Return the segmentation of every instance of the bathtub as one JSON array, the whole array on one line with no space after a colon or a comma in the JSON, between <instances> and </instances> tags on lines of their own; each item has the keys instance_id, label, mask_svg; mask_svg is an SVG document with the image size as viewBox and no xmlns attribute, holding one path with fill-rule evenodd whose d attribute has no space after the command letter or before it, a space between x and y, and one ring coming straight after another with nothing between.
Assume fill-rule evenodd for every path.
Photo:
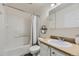
<instances>
[{"instance_id":1,"label":"bathtub","mask_svg":"<svg viewBox=\"0 0 79 59\"><path fill-rule=\"evenodd\" d=\"M29 49L31 46L29 43L28 45L26 45L14 48L8 49L6 49L4 55L7 56L24 56L22 55L26 54L30 52Z\"/></svg>"}]
</instances>

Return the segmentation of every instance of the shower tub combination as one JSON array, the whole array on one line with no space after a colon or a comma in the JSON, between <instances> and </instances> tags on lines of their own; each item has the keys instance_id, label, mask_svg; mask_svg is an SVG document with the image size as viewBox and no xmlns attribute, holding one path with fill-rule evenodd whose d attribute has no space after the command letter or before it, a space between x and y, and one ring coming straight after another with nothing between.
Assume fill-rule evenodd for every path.
<instances>
[{"instance_id":1,"label":"shower tub combination","mask_svg":"<svg viewBox=\"0 0 79 59\"><path fill-rule=\"evenodd\" d=\"M1 38L0 41L0 46L1 44L0 49L0 57L1 55L4 56L2 55L9 56L21 56L30 52L29 49L32 45L32 42L31 41L35 42L33 43L36 43L36 38L37 36L36 37L37 33L35 32L37 32L35 28L35 27L39 27L37 26L36 25L36 21L34 21L33 18L34 20L34 15L26 12L24 12L15 8L8 6L8 4L3 4L5 5L1 4L0 5L0 9L3 9L1 10L0 10L2 13L0 16L0 23L1 21L0 25L4 27L1 27L1 28L0 32L2 36L0 38ZM35 33L32 33L32 29L33 31ZM32 40L33 39L31 38L35 39L35 40ZM34 37L31 36L35 35L34 36ZM32 27L33 25L33 29ZM3 32L3 36L2 34ZM36 17L35 19L36 20Z\"/></svg>"},{"instance_id":2,"label":"shower tub combination","mask_svg":"<svg viewBox=\"0 0 79 59\"><path fill-rule=\"evenodd\" d=\"M24 56L24 55L29 53L30 52L29 49L31 46L30 44L22 46L21 46L11 49L9 49L5 50L5 51L4 55L7 56Z\"/></svg>"}]
</instances>

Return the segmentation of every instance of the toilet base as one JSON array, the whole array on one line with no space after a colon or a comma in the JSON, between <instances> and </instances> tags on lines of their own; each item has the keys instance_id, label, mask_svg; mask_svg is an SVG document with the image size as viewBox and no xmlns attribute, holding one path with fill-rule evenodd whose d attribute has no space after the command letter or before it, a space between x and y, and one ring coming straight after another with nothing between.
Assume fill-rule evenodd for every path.
<instances>
[{"instance_id":1,"label":"toilet base","mask_svg":"<svg viewBox=\"0 0 79 59\"><path fill-rule=\"evenodd\" d=\"M31 54L33 54L33 56L37 56L39 54L40 50L40 46L36 45L33 46L29 49Z\"/></svg>"},{"instance_id":2,"label":"toilet base","mask_svg":"<svg viewBox=\"0 0 79 59\"><path fill-rule=\"evenodd\" d=\"M34 56L30 53L26 54L23 56Z\"/></svg>"},{"instance_id":3,"label":"toilet base","mask_svg":"<svg viewBox=\"0 0 79 59\"><path fill-rule=\"evenodd\" d=\"M39 50L37 53L31 55L35 56L39 56L40 52Z\"/></svg>"}]
</instances>

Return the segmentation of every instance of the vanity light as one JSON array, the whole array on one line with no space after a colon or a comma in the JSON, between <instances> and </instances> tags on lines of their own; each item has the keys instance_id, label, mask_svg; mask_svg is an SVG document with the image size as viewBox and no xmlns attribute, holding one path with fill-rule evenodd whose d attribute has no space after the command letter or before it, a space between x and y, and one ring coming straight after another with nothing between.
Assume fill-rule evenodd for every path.
<instances>
[{"instance_id":1,"label":"vanity light","mask_svg":"<svg viewBox=\"0 0 79 59\"><path fill-rule=\"evenodd\" d=\"M52 3L51 6L52 7L56 5L56 3Z\"/></svg>"}]
</instances>

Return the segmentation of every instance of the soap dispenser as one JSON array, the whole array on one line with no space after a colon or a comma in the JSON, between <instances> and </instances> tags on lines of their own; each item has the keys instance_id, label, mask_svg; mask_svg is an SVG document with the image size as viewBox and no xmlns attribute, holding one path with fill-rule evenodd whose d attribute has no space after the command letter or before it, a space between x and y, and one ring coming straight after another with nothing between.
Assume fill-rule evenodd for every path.
<instances>
[{"instance_id":1,"label":"soap dispenser","mask_svg":"<svg viewBox=\"0 0 79 59\"><path fill-rule=\"evenodd\" d=\"M77 35L76 35L75 39L75 43L78 44L79 44L79 34Z\"/></svg>"}]
</instances>

